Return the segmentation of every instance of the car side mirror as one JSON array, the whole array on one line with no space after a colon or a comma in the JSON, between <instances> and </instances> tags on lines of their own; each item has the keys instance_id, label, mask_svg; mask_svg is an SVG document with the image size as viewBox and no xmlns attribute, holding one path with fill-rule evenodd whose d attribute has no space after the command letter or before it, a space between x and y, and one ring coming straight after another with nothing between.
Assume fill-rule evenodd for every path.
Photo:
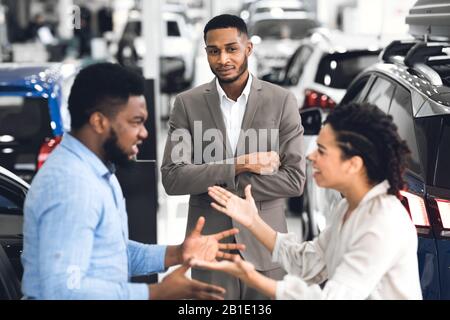
<instances>
[{"instance_id":1,"label":"car side mirror","mask_svg":"<svg viewBox=\"0 0 450 320\"><path fill-rule=\"evenodd\" d=\"M293 86L297 84L298 82L298 78L295 76L290 76L292 77L287 77L286 81L286 85L289 86Z\"/></svg>"},{"instance_id":2,"label":"car side mirror","mask_svg":"<svg viewBox=\"0 0 450 320\"><path fill-rule=\"evenodd\" d=\"M300 114L302 122L302 124L304 128L304 135L318 135L322 125L322 111L318 108L312 108L310 109L300 110Z\"/></svg>"}]
</instances>

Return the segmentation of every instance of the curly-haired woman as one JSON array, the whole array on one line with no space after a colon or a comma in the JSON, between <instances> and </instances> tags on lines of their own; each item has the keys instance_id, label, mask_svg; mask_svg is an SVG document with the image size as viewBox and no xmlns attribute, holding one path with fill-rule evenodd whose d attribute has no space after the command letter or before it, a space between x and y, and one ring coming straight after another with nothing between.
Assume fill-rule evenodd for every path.
<instances>
[{"instance_id":1,"label":"curly-haired woman","mask_svg":"<svg viewBox=\"0 0 450 320\"><path fill-rule=\"evenodd\" d=\"M251 185L245 187L246 198L242 199L219 187L209 187L209 194L217 203L211 204L215 209L228 215L250 230L255 236L272 254L273 260L281 264L288 273L282 281L276 281L265 277L256 271L252 265L238 256L232 261L209 262L193 260L192 265L196 267L220 270L235 275L269 297L279 299L422 299L418 270L416 230L406 210L401 203L399 191L405 187L402 176L409 151L407 145L399 136L392 118L373 105L353 103L336 108L327 118L317 140L318 149L308 156L314 168L314 178L319 186L335 189L345 197L336 207L329 226L313 241L299 243L294 235L278 233L265 223L259 215L251 194Z\"/></svg>"}]
</instances>

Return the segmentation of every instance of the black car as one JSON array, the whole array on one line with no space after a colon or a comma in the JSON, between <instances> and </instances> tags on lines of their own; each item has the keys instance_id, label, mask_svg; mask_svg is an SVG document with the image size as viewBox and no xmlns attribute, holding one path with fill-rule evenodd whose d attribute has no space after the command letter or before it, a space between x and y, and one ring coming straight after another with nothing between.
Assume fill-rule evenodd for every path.
<instances>
[{"instance_id":1,"label":"black car","mask_svg":"<svg viewBox=\"0 0 450 320\"><path fill-rule=\"evenodd\" d=\"M21 297L20 284L20 279L22 278L23 270L20 258L23 246L22 230L23 222L23 206L26 194L29 188L27 183L6 169L0 166L0 300L7 299L18 299Z\"/></svg>"}]
</instances>

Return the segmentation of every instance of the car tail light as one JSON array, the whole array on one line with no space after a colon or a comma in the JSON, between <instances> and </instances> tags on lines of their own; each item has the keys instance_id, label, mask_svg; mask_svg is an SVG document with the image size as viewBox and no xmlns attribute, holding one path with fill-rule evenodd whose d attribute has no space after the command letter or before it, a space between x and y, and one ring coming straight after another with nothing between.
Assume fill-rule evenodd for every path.
<instances>
[{"instance_id":1,"label":"car tail light","mask_svg":"<svg viewBox=\"0 0 450 320\"><path fill-rule=\"evenodd\" d=\"M438 209L443 228L446 229L450 229L450 201L448 200L439 199L435 199Z\"/></svg>"},{"instance_id":2,"label":"car tail light","mask_svg":"<svg viewBox=\"0 0 450 320\"><path fill-rule=\"evenodd\" d=\"M406 206L410 214L412 220L415 225L421 227L430 227L430 225L424 199L419 196L403 190L399 193L406 199L407 203Z\"/></svg>"},{"instance_id":3,"label":"car tail light","mask_svg":"<svg viewBox=\"0 0 450 320\"><path fill-rule=\"evenodd\" d=\"M49 155L61 141L62 137L58 136L59 137L50 138L46 138L42 145L41 145L38 157L38 161L37 168L39 170L47 159Z\"/></svg>"},{"instance_id":4,"label":"car tail light","mask_svg":"<svg viewBox=\"0 0 450 320\"><path fill-rule=\"evenodd\" d=\"M319 92L311 89L306 89L305 92L305 97L304 104L303 108L306 108L319 107L323 109L332 109L336 106L336 102L325 94Z\"/></svg>"}]
</instances>

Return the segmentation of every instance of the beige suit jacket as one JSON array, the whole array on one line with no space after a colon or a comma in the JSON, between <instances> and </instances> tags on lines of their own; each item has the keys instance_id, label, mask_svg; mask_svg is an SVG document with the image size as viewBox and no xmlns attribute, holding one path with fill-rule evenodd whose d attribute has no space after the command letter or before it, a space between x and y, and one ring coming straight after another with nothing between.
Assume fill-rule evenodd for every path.
<instances>
[{"instance_id":1,"label":"beige suit jacket","mask_svg":"<svg viewBox=\"0 0 450 320\"><path fill-rule=\"evenodd\" d=\"M166 143L161 170L163 186L169 195L181 195L190 194L187 232L193 229L199 216L205 216L206 222L203 233L209 234L235 227L240 228L240 233L235 236L235 241L246 245L246 250L241 252L242 257L254 264L257 270L265 271L274 269L280 266L272 262L271 256L267 249L263 247L247 229L210 206L212 200L207 194L207 187L215 185L219 185L243 197L245 185L252 184L252 192L261 216L271 227L280 232L287 232L286 220L284 215L285 198L302 195L305 178L305 163L303 145L303 130L296 100L292 93L278 86L253 78L252 84L242 124L242 129L235 155L230 150L215 80L179 94L176 98L169 122L170 126ZM258 151L275 151L279 153L281 165L277 173L272 175L261 175L246 173L235 176L235 168L234 161L228 161L239 155ZM257 135L258 144L252 143L243 134L249 129L255 129L263 134ZM224 151L212 152L214 159L207 159L201 155L209 155L213 145ZM219 132L222 136L215 140L208 136L208 132ZM278 136L270 134L274 133L279 132Z\"/></svg>"}]
</instances>

